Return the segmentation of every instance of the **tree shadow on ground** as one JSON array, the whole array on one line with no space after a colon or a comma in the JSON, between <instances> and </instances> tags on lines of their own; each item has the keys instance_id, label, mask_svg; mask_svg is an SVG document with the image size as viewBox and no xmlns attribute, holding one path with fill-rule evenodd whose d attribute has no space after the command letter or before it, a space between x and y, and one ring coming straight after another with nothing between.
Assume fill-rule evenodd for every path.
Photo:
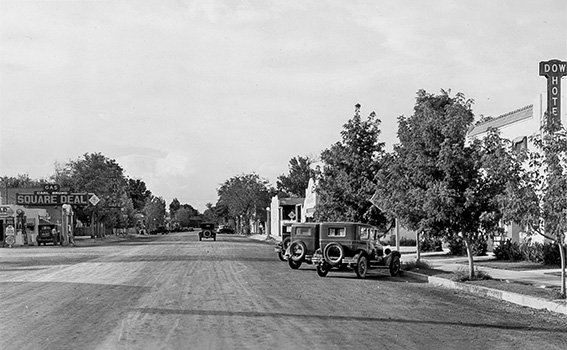
<instances>
[{"instance_id":1,"label":"tree shadow on ground","mask_svg":"<svg viewBox=\"0 0 567 350\"><path fill-rule=\"evenodd\" d=\"M306 319L310 319L322 321L351 321L406 324L423 324L435 326L441 326L490 329L511 330L515 330L525 332L547 332L562 333L565 331L560 328L547 328L530 325L518 324L497 324L457 322L433 320L424 320L406 319L390 317L381 317L346 315L321 315L292 313L270 312L242 311L201 310L195 309L187 310L156 308L141 308L133 310L142 313L165 315L182 315L205 316L247 317L251 318Z\"/></svg>"}]
</instances>

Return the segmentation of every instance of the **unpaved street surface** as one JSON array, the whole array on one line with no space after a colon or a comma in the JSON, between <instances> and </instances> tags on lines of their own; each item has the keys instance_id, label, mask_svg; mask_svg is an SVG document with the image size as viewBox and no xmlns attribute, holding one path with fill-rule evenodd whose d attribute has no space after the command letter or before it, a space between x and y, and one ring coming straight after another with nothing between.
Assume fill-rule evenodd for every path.
<instances>
[{"instance_id":1,"label":"unpaved street surface","mask_svg":"<svg viewBox=\"0 0 567 350\"><path fill-rule=\"evenodd\" d=\"M321 279L309 264L295 271L276 258L272 245L233 235L219 235L216 242L209 240L198 241L196 231L140 238L100 244L85 244L75 248L46 246L0 249L0 349L293 349L567 349L567 322L565 317L436 287L401 277L390 278L385 270L372 271L366 280L357 279L354 273L331 271L327 277Z\"/></svg>"}]
</instances>

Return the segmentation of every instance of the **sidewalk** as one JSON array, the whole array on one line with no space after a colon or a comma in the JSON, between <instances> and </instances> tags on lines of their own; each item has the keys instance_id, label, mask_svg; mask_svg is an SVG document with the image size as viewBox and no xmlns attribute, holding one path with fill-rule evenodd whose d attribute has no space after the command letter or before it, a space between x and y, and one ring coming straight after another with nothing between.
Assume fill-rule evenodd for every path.
<instances>
[{"instance_id":1,"label":"sidewalk","mask_svg":"<svg viewBox=\"0 0 567 350\"><path fill-rule=\"evenodd\" d=\"M567 315L567 300L548 300L532 296L509 292L491 288L452 281L446 278L425 275L410 271L402 272L407 275L429 283L442 286L447 288L463 290L475 294L486 297L490 297L510 302L519 305L536 309L543 309L562 314ZM508 270L485 267L475 265L475 270L477 269L485 272L494 279L507 281L530 285L541 288L552 287L561 287L560 269L544 269L520 271ZM444 258L434 258L435 255L439 256L439 253L421 253L421 259L434 269L449 272L454 272L460 269L468 269L468 257ZM409 252L404 254L402 249L402 262L414 261L416 257L415 252ZM474 257L475 262L494 260L493 255Z\"/></svg>"},{"instance_id":2,"label":"sidewalk","mask_svg":"<svg viewBox=\"0 0 567 350\"><path fill-rule=\"evenodd\" d=\"M524 284L529 284L540 287L548 287L552 286L561 287L560 269L544 269L517 271L501 269L479 266L475 264L475 270L477 269L485 272L494 279L513 281L519 281ZM468 257L443 258L439 259L431 258L431 256L439 255L439 253L422 253L421 258L425 261L434 269L450 272L455 272L461 269L468 269ZM414 252L405 254L402 249L402 262L415 260L416 255ZM478 256L474 258L475 262L489 261L495 258L491 255L485 256Z\"/></svg>"}]
</instances>

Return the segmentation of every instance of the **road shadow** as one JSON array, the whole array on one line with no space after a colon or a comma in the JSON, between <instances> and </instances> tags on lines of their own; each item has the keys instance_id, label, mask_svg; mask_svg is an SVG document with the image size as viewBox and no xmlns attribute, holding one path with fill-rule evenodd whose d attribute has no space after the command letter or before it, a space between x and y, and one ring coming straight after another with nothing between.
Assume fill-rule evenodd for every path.
<instances>
[{"instance_id":1,"label":"road shadow","mask_svg":"<svg viewBox=\"0 0 567 350\"><path fill-rule=\"evenodd\" d=\"M203 310L194 309L186 310L158 308L139 308L133 310L142 313L165 315L215 316L256 318L299 319L312 319L318 321L337 321L342 322L349 321L404 324L421 324L435 326L442 326L489 329L506 330L513 330L525 332L543 332L562 333L565 331L560 328L547 328L530 325L508 324L492 324L482 323L442 321L436 320L424 320L406 319L391 317L356 316L346 315L320 315L291 313L269 312L241 311Z\"/></svg>"},{"instance_id":2,"label":"road shadow","mask_svg":"<svg viewBox=\"0 0 567 350\"><path fill-rule=\"evenodd\" d=\"M201 255L197 256L185 255L139 255L128 257L109 257L109 259L103 262L177 262L190 262L194 261L207 262L261 262L276 262L273 257L236 256L222 256L210 254L208 255Z\"/></svg>"},{"instance_id":3,"label":"road shadow","mask_svg":"<svg viewBox=\"0 0 567 350\"><path fill-rule=\"evenodd\" d=\"M11 271L19 269L17 268L34 267L45 267L52 266L71 265L88 262L97 259L101 257L100 255L91 255L89 256L78 257L68 256L38 257L28 258L26 260L8 261L1 261L0 266L0 271Z\"/></svg>"}]
</instances>

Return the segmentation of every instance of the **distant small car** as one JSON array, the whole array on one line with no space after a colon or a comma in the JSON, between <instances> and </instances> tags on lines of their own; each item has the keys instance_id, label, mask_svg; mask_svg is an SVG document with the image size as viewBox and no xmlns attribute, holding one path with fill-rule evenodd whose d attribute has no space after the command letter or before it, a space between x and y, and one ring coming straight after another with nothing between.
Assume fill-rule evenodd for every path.
<instances>
[{"instance_id":1,"label":"distant small car","mask_svg":"<svg viewBox=\"0 0 567 350\"><path fill-rule=\"evenodd\" d=\"M395 276L399 274L400 270L400 260L401 254L383 246L379 239L385 234L377 228L368 224L347 222L332 222L330 223L321 223L320 228L320 247L315 253L312 258L312 262L316 265L317 274L321 277L325 277L332 268L337 268L342 269L349 268L354 270L358 278L365 278L367 273L368 269L375 267L384 267L388 268L391 276Z\"/></svg>"},{"instance_id":2,"label":"distant small car","mask_svg":"<svg viewBox=\"0 0 567 350\"><path fill-rule=\"evenodd\" d=\"M277 243L275 249L274 249L278 256L278 257L281 261L285 261L286 260L285 253L290 243L291 228L292 224L290 223L285 223L282 227L282 241Z\"/></svg>"},{"instance_id":3,"label":"distant small car","mask_svg":"<svg viewBox=\"0 0 567 350\"><path fill-rule=\"evenodd\" d=\"M198 235L199 235L199 240L200 242L203 238L210 239L212 238L215 242L216 241L216 237L215 224L213 223L202 223L200 226L201 230Z\"/></svg>"},{"instance_id":4,"label":"distant small car","mask_svg":"<svg viewBox=\"0 0 567 350\"><path fill-rule=\"evenodd\" d=\"M289 266L293 269L299 269L303 262L310 264L312 263L312 257L315 251L319 248L320 244L319 239L320 241L319 233L320 223L299 223L291 225L290 243L285 254L285 258L287 258Z\"/></svg>"},{"instance_id":5,"label":"distant small car","mask_svg":"<svg viewBox=\"0 0 567 350\"><path fill-rule=\"evenodd\" d=\"M54 234L53 233L53 229L57 227L54 225L40 225L39 228L39 232L36 238L36 240L39 247L42 243L46 246L46 243L53 243L53 245L57 245L60 240L59 237L58 233Z\"/></svg>"}]
</instances>

